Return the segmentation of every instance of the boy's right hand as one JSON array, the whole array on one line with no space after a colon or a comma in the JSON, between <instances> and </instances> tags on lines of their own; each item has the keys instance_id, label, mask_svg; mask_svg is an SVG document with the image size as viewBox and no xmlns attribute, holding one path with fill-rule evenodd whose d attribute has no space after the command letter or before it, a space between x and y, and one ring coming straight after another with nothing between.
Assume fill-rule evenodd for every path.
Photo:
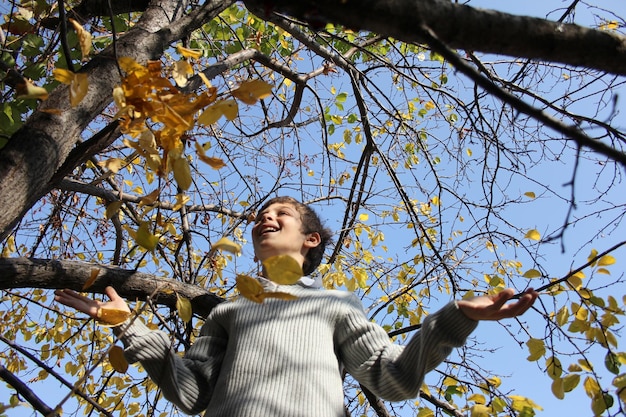
<instances>
[{"instance_id":1,"label":"boy's right hand","mask_svg":"<svg viewBox=\"0 0 626 417\"><path fill-rule=\"evenodd\" d=\"M122 297L120 297L113 287L107 286L105 292L111 301L103 302L91 299L76 292L68 289L58 290L55 291L55 301L75 309L86 314L95 319L100 318L97 312L101 309L106 309L124 311L130 313L131 311L126 302Z\"/></svg>"}]
</instances>

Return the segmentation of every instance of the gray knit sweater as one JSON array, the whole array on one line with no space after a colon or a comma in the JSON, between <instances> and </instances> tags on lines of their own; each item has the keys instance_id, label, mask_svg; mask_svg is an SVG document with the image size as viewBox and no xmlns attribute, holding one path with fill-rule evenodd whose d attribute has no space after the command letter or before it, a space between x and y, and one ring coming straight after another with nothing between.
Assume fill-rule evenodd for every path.
<instances>
[{"instance_id":1,"label":"gray knit sweater","mask_svg":"<svg viewBox=\"0 0 626 417\"><path fill-rule=\"evenodd\" d=\"M131 362L140 361L150 376L162 388L164 396L188 414L196 414L206 410L205 417L238 417L340 417L344 415L343 404L342 367L361 383L382 398L393 401L417 397L424 375L440 363L454 347L462 345L477 323L469 319L452 303L426 318L420 331L414 335L405 347L391 343L385 331L366 317L359 299L349 292L306 288L300 285L276 286L275 290L294 294L299 298L291 301L268 299L261 305L242 298L220 304L209 315L198 338L182 357L172 352L170 339L165 332L150 330L138 320L114 329L124 344L127 359Z\"/></svg>"}]
</instances>

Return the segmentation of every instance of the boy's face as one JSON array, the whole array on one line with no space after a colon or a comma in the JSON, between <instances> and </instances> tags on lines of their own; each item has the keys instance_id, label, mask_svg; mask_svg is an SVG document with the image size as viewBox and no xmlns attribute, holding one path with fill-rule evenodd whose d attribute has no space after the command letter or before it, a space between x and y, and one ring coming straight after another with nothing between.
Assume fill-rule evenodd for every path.
<instances>
[{"instance_id":1,"label":"boy's face","mask_svg":"<svg viewBox=\"0 0 626 417\"><path fill-rule=\"evenodd\" d=\"M273 203L257 215L252 231L252 239L256 258L262 261L270 257L280 255L288 255L294 258L302 265L306 254L309 248L316 246L320 243L320 237L318 233L312 233L307 235L302 232L302 224L301 215L294 205L287 203Z\"/></svg>"}]
</instances>

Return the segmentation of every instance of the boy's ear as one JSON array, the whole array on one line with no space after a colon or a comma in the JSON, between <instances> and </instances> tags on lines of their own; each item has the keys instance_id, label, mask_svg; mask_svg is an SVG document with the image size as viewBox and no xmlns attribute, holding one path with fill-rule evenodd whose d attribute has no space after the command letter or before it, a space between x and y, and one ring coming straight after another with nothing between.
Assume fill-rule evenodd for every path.
<instances>
[{"instance_id":1,"label":"boy's ear","mask_svg":"<svg viewBox=\"0 0 626 417\"><path fill-rule=\"evenodd\" d=\"M304 244L307 248L311 248L316 247L321 243L321 237L319 233L318 232L315 232L308 234Z\"/></svg>"}]
</instances>

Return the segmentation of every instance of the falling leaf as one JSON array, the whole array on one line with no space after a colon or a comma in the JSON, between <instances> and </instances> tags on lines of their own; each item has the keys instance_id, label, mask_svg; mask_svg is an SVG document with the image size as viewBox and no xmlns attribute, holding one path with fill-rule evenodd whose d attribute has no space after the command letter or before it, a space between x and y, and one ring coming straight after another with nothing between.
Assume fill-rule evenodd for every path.
<instances>
[{"instance_id":1,"label":"falling leaf","mask_svg":"<svg viewBox=\"0 0 626 417\"><path fill-rule=\"evenodd\" d=\"M106 219L110 219L114 217L119 211L123 203L122 201L115 201L108 204L107 204L105 212L105 217Z\"/></svg>"},{"instance_id":2,"label":"falling leaf","mask_svg":"<svg viewBox=\"0 0 626 417\"><path fill-rule=\"evenodd\" d=\"M226 237L222 237L212 246L211 251L212 252L219 250L226 251L238 255L241 253L241 246Z\"/></svg>"},{"instance_id":3,"label":"falling leaf","mask_svg":"<svg viewBox=\"0 0 626 417\"><path fill-rule=\"evenodd\" d=\"M197 119L198 124L205 125L210 125L216 122L224 115L228 120L232 120L236 117L238 113L238 108L237 103L233 100L220 100L211 105L205 109L201 115Z\"/></svg>"},{"instance_id":4,"label":"falling leaf","mask_svg":"<svg viewBox=\"0 0 626 417\"><path fill-rule=\"evenodd\" d=\"M92 268L90 272L90 277L84 284L82 288L83 292L84 291L93 285L93 284L96 280L101 269L97 268Z\"/></svg>"},{"instance_id":5,"label":"falling leaf","mask_svg":"<svg viewBox=\"0 0 626 417\"><path fill-rule=\"evenodd\" d=\"M45 88L33 85L29 80L24 79L23 82L18 83L16 86L17 99L37 99L46 100L48 97L48 93Z\"/></svg>"},{"instance_id":6,"label":"falling leaf","mask_svg":"<svg viewBox=\"0 0 626 417\"><path fill-rule=\"evenodd\" d=\"M124 351L120 346L114 345L109 351L109 361L114 370L121 373L125 373L128 369L129 365L124 355Z\"/></svg>"},{"instance_id":7,"label":"falling leaf","mask_svg":"<svg viewBox=\"0 0 626 417\"><path fill-rule=\"evenodd\" d=\"M182 60L174 63L172 69L172 76L174 80L179 87L183 87L187 84L189 75L193 74L193 70L191 66L187 61Z\"/></svg>"},{"instance_id":8,"label":"falling leaf","mask_svg":"<svg viewBox=\"0 0 626 417\"><path fill-rule=\"evenodd\" d=\"M82 56L82 60L85 61L88 57L91 51L92 45L92 35L79 24L75 19L69 18L70 22L74 28L77 34L81 51Z\"/></svg>"},{"instance_id":9,"label":"falling leaf","mask_svg":"<svg viewBox=\"0 0 626 417\"><path fill-rule=\"evenodd\" d=\"M191 321L192 315L193 314L192 310L192 306L190 300L184 297L182 297L176 294L177 299L176 304L176 308L178 312L179 316L183 321L187 323Z\"/></svg>"},{"instance_id":10,"label":"falling leaf","mask_svg":"<svg viewBox=\"0 0 626 417\"><path fill-rule=\"evenodd\" d=\"M109 171L116 173L120 170L125 163L126 162L122 159L118 158L110 158L106 160L98 162L98 165L105 168Z\"/></svg>"},{"instance_id":11,"label":"falling leaf","mask_svg":"<svg viewBox=\"0 0 626 417\"><path fill-rule=\"evenodd\" d=\"M244 298L257 303L263 303L264 300L268 298L275 298L285 300L293 300L298 298L294 295L282 292L265 292L263 287L259 281L247 275L238 275L236 278L236 286L238 291Z\"/></svg>"},{"instance_id":12,"label":"falling leaf","mask_svg":"<svg viewBox=\"0 0 626 417\"><path fill-rule=\"evenodd\" d=\"M247 104L251 105L256 103L260 99L262 99L271 95L272 85L269 84L261 80L251 80L243 83L236 89L232 91L232 95L236 98Z\"/></svg>"},{"instance_id":13,"label":"falling leaf","mask_svg":"<svg viewBox=\"0 0 626 417\"><path fill-rule=\"evenodd\" d=\"M64 84L68 84L70 87L70 105L75 108L83 99L87 93L88 89L88 78L86 73L77 73L61 68L57 68L53 70L53 75L56 80Z\"/></svg>"},{"instance_id":14,"label":"falling leaf","mask_svg":"<svg viewBox=\"0 0 626 417\"><path fill-rule=\"evenodd\" d=\"M195 142L195 146L197 153L198 158L202 161L206 163L214 169L220 169L226 166L226 165L222 159L214 157L210 157L206 156L204 152L204 148L197 142Z\"/></svg>"},{"instance_id":15,"label":"falling leaf","mask_svg":"<svg viewBox=\"0 0 626 417\"><path fill-rule=\"evenodd\" d=\"M182 57L196 59L200 58L202 55L202 51L189 49L190 48L186 48L179 44L176 48L177 53L181 55Z\"/></svg>"},{"instance_id":16,"label":"falling leaf","mask_svg":"<svg viewBox=\"0 0 626 417\"><path fill-rule=\"evenodd\" d=\"M539 232L535 229L531 229L533 230L529 230L524 237L533 240L540 240L541 237Z\"/></svg>"},{"instance_id":17,"label":"falling leaf","mask_svg":"<svg viewBox=\"0 0 626 417\"><path fill-rule=\"evenodd\" d=\"M97 321L101 324L113 326L117 326L125 321L130 317L131 313L128 311L116 309L106 308L99 308L97 312Z\"/></svg>"},{"instance_id":18,"label":"falling leaf","mask_svg":"<svg viewBox=\"0 0 626 417\"><path fill-rule=\"evenodd\" d=\"M285 285L291 285L298 281L304 274L301 265L292 257L288 255L279 255L268 258L263 261L263 265L265 273L270 280L278 284Z\"/></svg>"},{"instance_id":19,"label":"falling leaf","mask_svg":"<svg viewBox=\"0 0 626 417\"><path fill-rule=\"evenodd\" d=\"M191 185L192 181L189 162L185 156L182 156L173 160L173 170L174 178L180 188L184 190L188 190Z\"/></svg>"},{"instance_id":20,"label":"falling leaf","mask_svg":"<svg viewBox=\"0 0 626 417\"><path fill-rule=\"evenodd\" d=\"M140 223L138 228L136 232L135 240L138 245L149 251L153 251L156 247L159 241L159 237L152 234L150 230L151 222L144 221Z\"/></svg>"},{"instance_id":21,"label":"falling leaf","mask_svg":"<svg viewBox=\"0 0 626 417\"><path fill-rule=\"evenodd\" d=\"M172 209L173 211L177 211L179 210L186 204L190 201L190 197L184 193L180 193L176 195L176 203Z\"/></svg>"}]
</instances>

